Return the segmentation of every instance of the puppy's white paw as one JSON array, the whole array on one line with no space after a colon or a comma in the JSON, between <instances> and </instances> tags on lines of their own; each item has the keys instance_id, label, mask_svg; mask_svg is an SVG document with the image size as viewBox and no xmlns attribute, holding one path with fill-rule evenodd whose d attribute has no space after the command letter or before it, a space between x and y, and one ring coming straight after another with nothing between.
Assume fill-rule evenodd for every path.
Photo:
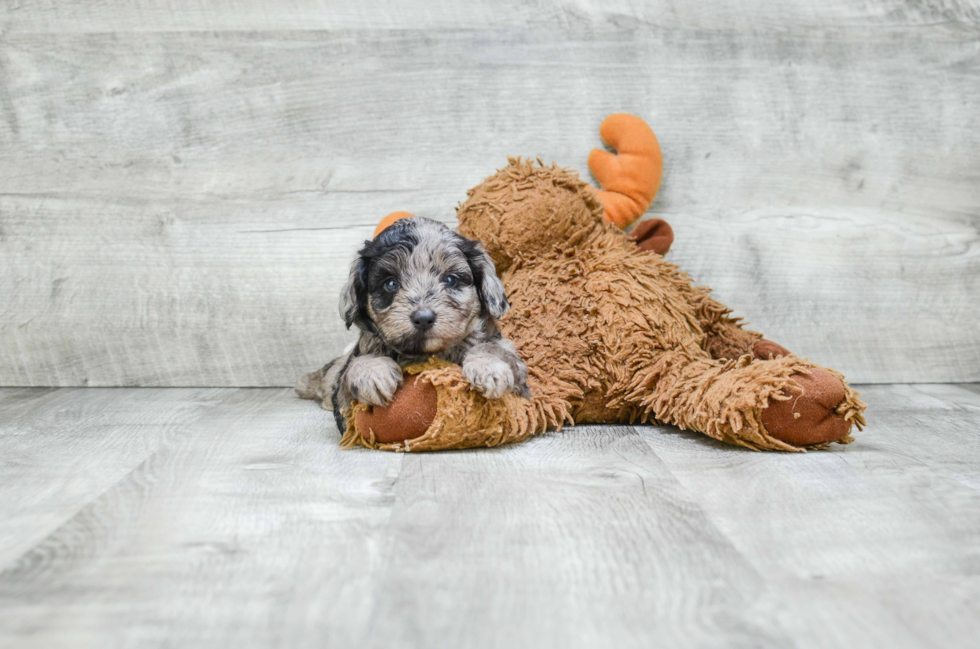
<instances>
[{"instance_id":1,"label":"puppy's white paw","mask_svg":"<svg viewBox=\"0 0 980 649\"><path fill-rule=\"evenodd\" d=\"M345 375L346 386L353 399L372 406L385 406L390 403L396 391L403 381L402 367L389 357L361 356L352 359Z\"/></svg>"},{"instance_id":2,"label":"puppy's white paw","mask_svg":"<svg viewBox=\"0 0 980 649\"><path fill-rule=\"evenodd\" d=\"M513 373L508 363L500 359L489 356L477 355L466 356L462 366L464 376L470 385L489 399L498 399L506 393L514 390L515 381Z\"/></svg>"}]
</instances>

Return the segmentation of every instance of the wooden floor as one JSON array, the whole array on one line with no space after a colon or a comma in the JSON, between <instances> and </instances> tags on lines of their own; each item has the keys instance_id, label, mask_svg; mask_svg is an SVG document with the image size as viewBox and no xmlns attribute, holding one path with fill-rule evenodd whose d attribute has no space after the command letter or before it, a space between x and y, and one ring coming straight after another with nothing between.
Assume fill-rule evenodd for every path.
<instances>
[{"instance_id":1,"label":"wooden floor","mask_svg":"<svg viewBox=\"0 0 980 649\"><path fill-rule=\"evenodd\" d=\"M850 446L802 455L753 453L715 443L701 436L658 427L579 427L502 449L411 455L340 449L329 414L281 389L204 389L0 389L0 645L21 647L198 646L266 647L699 646L969 646L980 635L980 387L973 385L864 386L871 426Z\"/></svg>"}]
</instances>

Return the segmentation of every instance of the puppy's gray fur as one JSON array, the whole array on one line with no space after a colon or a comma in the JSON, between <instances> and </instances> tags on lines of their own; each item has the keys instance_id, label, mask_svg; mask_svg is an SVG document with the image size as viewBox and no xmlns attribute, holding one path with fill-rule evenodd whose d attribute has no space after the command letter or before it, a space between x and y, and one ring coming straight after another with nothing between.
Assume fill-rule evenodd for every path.
<instances>
[{"instance_id":1,"label":"puppy's gray fur","mask_svg":"<svg viewBox=\"0 0 980 649\"><path fill-rule=\"evenodd\" d=\"M510 391L528 397L527 368L510 341L503 338L495 322L509 307L501 281L497 278L493 262L480 244L465 238L439 223L422 217L399 220L363 246L352 265L349 279L341 294L340 311L348 328L355 325L361 333L355 346L319 370L304 376L295 388L301 398L318 399L333 410L339 430L345 430L343 415L355 400L378 407L387 405L402 382L402 368L434 355L462 366L465 379L488 398L495 399ZM418 326L430 315L435 319L429 326Z\"/></svg>"}]
</instances>

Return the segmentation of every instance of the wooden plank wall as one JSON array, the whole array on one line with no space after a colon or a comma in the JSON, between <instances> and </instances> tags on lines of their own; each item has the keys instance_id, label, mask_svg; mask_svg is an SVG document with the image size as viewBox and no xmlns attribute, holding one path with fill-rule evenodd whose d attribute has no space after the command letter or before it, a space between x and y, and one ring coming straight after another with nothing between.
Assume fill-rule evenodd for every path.
<instances>
[{"instance_id":1,"label":"wooden plank wall","mask_svg":"<svg viewBox=\"0 0 980 649\"><path fill-rule=\"evenodd\" d=\"M287 385L337 352L350 337L336 315L336 299L350 256L381 216L398 208L450 222L464 192L513 154L535 155L583 170L604 115L630 111L647 119L660 136L666 163L664 187L649 215L669 219L678 234L672 258L773 339L860 382L980 381L980 1L901 2L705 0L698 2L380 2L142 0L138 2L47 1L0 4L0 385Z\"/></svg>"}]
</instances>

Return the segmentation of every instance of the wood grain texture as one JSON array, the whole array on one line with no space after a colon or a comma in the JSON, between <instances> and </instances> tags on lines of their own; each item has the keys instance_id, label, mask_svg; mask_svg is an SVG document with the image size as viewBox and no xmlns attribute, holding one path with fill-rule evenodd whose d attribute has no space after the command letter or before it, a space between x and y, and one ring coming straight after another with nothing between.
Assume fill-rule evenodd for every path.
<instances>
[{"instance_id":1,"label":"wood grain texture","mask_svg":"<svg viewBox=\"0 0 980 649\"><path fill-rule=\"evenodd\" d=\"M0 565L14 560L35 546L131 472L187 425L203 415L226 390L131 391L123 394L116 390L56 390L7 390L0 392L0 437L4 496L0 501ZM98 457L98 470L93 472L92 461Z\"/></svg>"},{"instance_id":2,"label":"wood grain texture","mask_svg":"<svg viewBox=\"0 0 980 649\"><path fill-rule=\"evenodd\" d=\"M204 4L193 0L104 0L94 3L83 0L35 0L0 6L0 28L9 33L81 33L179 31L379 29L448 29L524 28L542 26L627 28L638 25L677 28L731 29L788 28L850 28L868 25L905 28L910 25L929 26L974 27L980 24L980 8L975 0L953 0L853 2L834 0L817 4L801 0L783 0L777 12L764 0L732 0L728 2L689 3L568 0L529 2L525 0L475 0L468 2L429 0L425 3L378 0L368 3L357 0L279 0L274 6L260 0L213 0Z\"/></svg>"},{"instance_id":3,"label":"wood grain texture","mask_svg":"<svg viewBox=\"0 0 980 649\"><path fill-rule=\"evenodd\" d=\"M22 647L188 646L285 647L359 646L376 647L799 646L969 647L980 632L977 550L980 539L980 386L859 386L877 417L852 445L804 454L752 453L667 427L575 427L508 447L430 454L390 454L357 449L342 452L329 414L281 389L0 389L0 591L0 645Z\"/></svg>"},{"instance_id":4,"label":"wood grain texture","mask_svg":"<svg viewBox=\"0 0 980 649\"><path fill-rule=\"evenodd\" d=\"M392 559L375 590L376 604L367 639L370 646L543 646L717 646L723 643L780 645L789 642L784 629L767 622L763 607L771 595L762 575L727 540L631 428L580 427L531 442L516 453L510 449L407 457L399 481L386 552Z\"/></svg>"},{"instance_id":5,"label":"wood grain texture","mask_svg":"<svg viewBox=\"0 0 980 649\"><path fill-rule=\"evenodd\" d=\"M37 420L3 428L2 448L35 442L32 454L22 450L19 467L3 469L4 506L25 518L21 530L46 528L47 534L24 552L2 547L0 572L0 639L18 646L139 646L172 644L183 646L304 646L293 638L348 647L367 611L372 565L380 565L375 535L387 524L392 500L389 492L403 458L397 455L344 453L323 435L330 426L327 414L300 403L286 390L130 390L100 391L80 389L66 396L86 404L87 414L59 418L62 425L49 428L48 437L59 439L58 451L77 450L69 466L47 453L43 436L26 434L25 426L43 427L59 406L39 404ZM117 474L52 528L48 521L64 497L31 503L15 502L16 494L34 489L53 490L66 480L85 480L86 474L111 472ZM119 476L114 457L93 445L90 438L102 436L102 419L129 417L128 440L118 436L110 450L117 455L135 439L148 449L140 461ZM174 416L163 404L174 410L205 410L197 419L174 426ZM14 532L14 546L27 539Z\"/></svg>"},{"instance_id":6,"label":"wood grain texture","mask_svg":"<svg viewBox=\"0 0 980 649\"><path fill-rule=\"evenodd\" d=\"M980 631L980 573L976 570L980 531L980 390L977 386L901 385L861 387L873 424L851 445L808 455L804 462L794 462L786 455L720 452L720 445L692 434L662 435L651 429L639 429L647 443L725 535L781 594L782 608L774 612L776 621L792 625L794 640L805 646L871 646L883 643L899 646L971 646ZM883 628L895 636L887 640L882 635Z\"/></svg>"},{"instance_id":7,"label":"wood grain texture","mask_svg":"<svg viewBox=\"0 0 980 649\"><path fill-rule=\"evenodd\" d=\"M664 186L649 215L669 220L677 235L672 258L769 337L860 382L980 380L980 109L980 26L975 2L783 3L779 12L756 0L733 3L474 3L410 10L404 5L290 1L275 11L259 2L26 3L0 12L0 344L0 385L286 385L339 351L350 338L334 311L349 258L380 217L399 208L451 222L455 203L510 154L536 155L582 170L603 116L626 110L646 117L660 137L666 164Z\"/></svg>"}]
</instances>

